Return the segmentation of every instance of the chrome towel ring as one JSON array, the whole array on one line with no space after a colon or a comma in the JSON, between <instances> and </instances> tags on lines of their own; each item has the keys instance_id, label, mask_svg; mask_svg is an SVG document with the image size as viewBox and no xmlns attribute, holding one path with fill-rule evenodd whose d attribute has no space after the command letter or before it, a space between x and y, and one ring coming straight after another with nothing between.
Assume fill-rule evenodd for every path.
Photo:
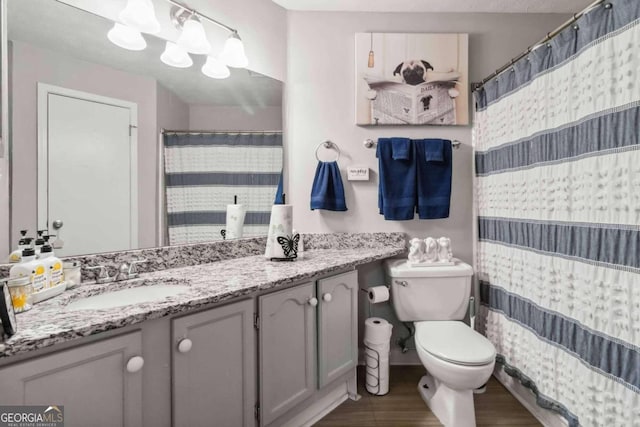
<instances>
[{"instance_id":1,"label":"chrome towel ring","mask_svg":"<svg viewBox=\"0 0 640 427\"><path fill-rule=\"evenodd\" d=\"M318 155L318 150L322 147L323 147L327 149L331 149L332 148L336 150L337 155L335 159L332 161L338 161L340 157L341 153L340 149L337 144L334 143L328 140L318 144L315 150L315 154L317 161L321 161Z\"/></svg>"}]
</instances>

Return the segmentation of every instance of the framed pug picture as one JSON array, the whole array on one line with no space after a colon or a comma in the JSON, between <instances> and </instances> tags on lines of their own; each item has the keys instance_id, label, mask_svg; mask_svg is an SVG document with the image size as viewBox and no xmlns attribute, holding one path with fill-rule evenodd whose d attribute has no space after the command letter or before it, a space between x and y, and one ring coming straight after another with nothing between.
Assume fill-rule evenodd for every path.
<instances>
[{"instance_id":1,"label":"framed pug picture","mask_svg":"<svg viewBox=\"0 0 640 427\"><path fill-rule=\"evenodd\" d=\"M355 37L356 65L356 125L469 125L468 39L468 34L455 33L447 34L357 33Z\"/></svg>"}]
</instances>

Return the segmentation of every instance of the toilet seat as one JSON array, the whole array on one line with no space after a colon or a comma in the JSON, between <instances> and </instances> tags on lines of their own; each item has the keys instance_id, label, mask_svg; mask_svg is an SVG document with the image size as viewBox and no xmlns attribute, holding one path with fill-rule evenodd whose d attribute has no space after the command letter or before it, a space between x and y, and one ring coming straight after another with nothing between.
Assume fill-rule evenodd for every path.
<instances>
[{"instance_id":1,"label":"toilet seat","mask_svg":"<svg viewBox=\"0 0 640 427\"><path fill-rule=\"evenodd\" d=\"M435 357L444 361L459 365L470 366L486 365L494 362L496 354L495 348L489 340L460 321L421 321L415 323L415 339L416 345Z\"/></svg>"}]
</instances>

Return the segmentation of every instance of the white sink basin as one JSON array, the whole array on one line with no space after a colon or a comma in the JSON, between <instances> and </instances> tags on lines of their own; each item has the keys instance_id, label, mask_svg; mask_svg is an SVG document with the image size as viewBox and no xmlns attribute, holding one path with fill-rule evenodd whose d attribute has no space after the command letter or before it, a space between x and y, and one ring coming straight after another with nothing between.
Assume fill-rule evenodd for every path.
<instances>
[{"instance_id":1,"label":"white sink basin","mask_svg":"<svg viewBox=\"0 0 640 427\"><path fill-rule=\"evenodd\" d=\"M147 286L142 286L105 293L77 300L67 305L66 310L86 310L105 309L155 301L174 296L185 292L189 290L189 286L171 285L151 285Z\"/></svg>"}]
</instances>

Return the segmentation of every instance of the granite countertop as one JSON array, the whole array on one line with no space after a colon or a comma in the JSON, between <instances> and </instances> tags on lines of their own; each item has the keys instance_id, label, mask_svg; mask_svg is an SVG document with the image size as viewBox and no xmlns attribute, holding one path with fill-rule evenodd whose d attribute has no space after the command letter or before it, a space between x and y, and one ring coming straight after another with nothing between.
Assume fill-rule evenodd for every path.
<instances>
[{"instance_id":1,"label":"granite countertop","mask_svg":"<svg viewBox=\"0 0 640 427\"><path fill-rule=\"evenodd\" d=\"M120 282L100 285L83 285L50 300L37 304L29 311L17 314L18 332L0 346L0 357L7 357L47 347L105 331L111 330L178 313L186 312L209 304L222 302L303 281L317 276L350 269L362 264L395 256L403 253L405 248L391 245L386 247L363 247L355 249L315 249L304 252L304 258L291 262L272 262L259 255L225 260L211 263L164 270L141 274L138 278ZM150 302L99 310L69 310L65 308L71 302L90 296L127 288L157 284L189 286L188 290L177 295Z\"/></svg>"}]
</instances>

